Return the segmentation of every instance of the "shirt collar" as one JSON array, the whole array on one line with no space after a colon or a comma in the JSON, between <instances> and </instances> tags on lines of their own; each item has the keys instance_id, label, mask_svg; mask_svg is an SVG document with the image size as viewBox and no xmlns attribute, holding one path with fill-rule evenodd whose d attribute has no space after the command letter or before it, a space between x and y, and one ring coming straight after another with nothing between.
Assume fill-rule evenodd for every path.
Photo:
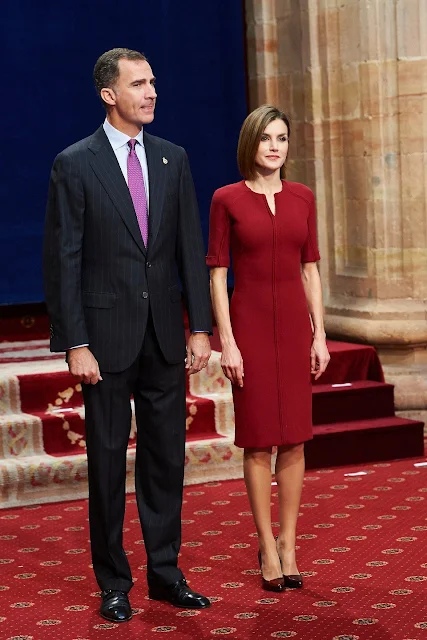
<instances>
[{"instance_id":1,"label":"shirt collar","mask_svg":"<svg viewBox=\"0 0 427 640\"><path fill-rule=\"evenodd\" d=\"M103 124L104 130L111 145L114 151L127 144L131 138L126 134L114 128L106 118ZM143 136L143 127L135 138L140 145L144 147Z\"/></svg>"}]
</instances>

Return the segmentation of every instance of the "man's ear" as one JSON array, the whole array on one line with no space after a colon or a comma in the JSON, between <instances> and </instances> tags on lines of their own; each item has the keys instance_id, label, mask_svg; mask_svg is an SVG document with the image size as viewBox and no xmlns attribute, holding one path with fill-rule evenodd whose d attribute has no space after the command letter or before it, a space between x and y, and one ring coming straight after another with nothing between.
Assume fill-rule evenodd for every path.
<instances>
[{"instance_id":1,"label":"man's ear","mask_svg":"<svg viewBox=\"0 0 427 640\"><path fill-rule=\"evenodd\" d=\"M114 90L110 88L102 88L100 94L101 97L103 101L107 104L113 107L116 103L116 96Z\"/></svg>"}]
</instances>

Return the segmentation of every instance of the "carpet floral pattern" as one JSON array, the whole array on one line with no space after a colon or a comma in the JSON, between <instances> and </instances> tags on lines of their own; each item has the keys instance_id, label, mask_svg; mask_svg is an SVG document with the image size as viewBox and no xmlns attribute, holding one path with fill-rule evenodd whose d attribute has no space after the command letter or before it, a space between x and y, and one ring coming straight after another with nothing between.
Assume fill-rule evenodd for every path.
<instances>
[{"instance_id":1,"label":"carpet floral pattern","mask_svg":"<svg viewBox=\"0 0 427 640\"><path fill-rule=\"evenodd\" d=\"M364 466L322 470L306 474L298 528L298 560L305 577L305 589L276 594L262 591L256 558L257 542L244 485L241 480L206 483L185 488L183 511L183 540L180 563L191 585L212 598L212 608L203 612L175 609L167 604L148 600L145 578L146 562L134 497L129 495L125 525L125 547L134 573L135 585L130 595L135 614L129 624L116 626L98 617L99 595L90 567L86 500L3 510L0 515L1 610L0 615L0 637L6 640L91 640L100 638L153 639L166 636L179 640L202 640L222 636L243 640L248 639L294 638L298 640L417 640L427 637L427 466L416 466L424 460L410 460ZM273 485L273 511L277 521L277 490Z\"/></svg>"}]
</instances>

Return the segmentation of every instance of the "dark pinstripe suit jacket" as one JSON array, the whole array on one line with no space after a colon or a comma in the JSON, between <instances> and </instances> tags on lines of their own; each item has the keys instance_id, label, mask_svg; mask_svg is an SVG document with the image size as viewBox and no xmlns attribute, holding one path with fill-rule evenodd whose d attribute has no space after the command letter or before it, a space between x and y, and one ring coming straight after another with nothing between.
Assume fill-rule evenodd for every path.
<instances>
[{"instance_id":1,"label":"dark pinstripe suit jacket","mask_svg":"<svg viewBox=\"0 0 427 640\"><path fill-rule=\"evenodd\" d=\"M93 135L69 147L57 156L51 174L45 227L44 262L45 297L51 322L51 350L56 352L87 343L97 359L101 370L112 372L122 371L132 364L141 349L150 305L157 337L164 356L169 363L177 363L185 359L185 340L179 279L183 286L192 330L212 331L208 279L196 197L187 157L184 149L160 138L144 133L144 143L148 162L150 194L148 247L143 243L129 190L105 131L100 127Z\"/></svg>"}]
</instances>

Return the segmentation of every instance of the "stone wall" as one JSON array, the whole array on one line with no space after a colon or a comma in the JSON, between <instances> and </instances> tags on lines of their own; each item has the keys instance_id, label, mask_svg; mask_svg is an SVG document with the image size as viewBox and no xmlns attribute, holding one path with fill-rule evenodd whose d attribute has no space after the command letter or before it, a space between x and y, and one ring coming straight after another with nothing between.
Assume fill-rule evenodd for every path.
<instances>
[{"instance_id":1,"label":"stone wall","mask_svg":"<svg viewBox=\"0 0 427 640\"><path fill-rule=\"evenodd\" d=\"M327 332L330 337L367 342L376 346L382 360L387 380L396 384L396 406L406 415L427 416L427 40L425 33L427 22L427 0L246 0L247 40L250 108L268 101L279 106L291 115L292 128L288 178L306 183L313 189L317 197L319 241L322 257L320 265L325 302Z\"/></svg>"}]
</instances>

